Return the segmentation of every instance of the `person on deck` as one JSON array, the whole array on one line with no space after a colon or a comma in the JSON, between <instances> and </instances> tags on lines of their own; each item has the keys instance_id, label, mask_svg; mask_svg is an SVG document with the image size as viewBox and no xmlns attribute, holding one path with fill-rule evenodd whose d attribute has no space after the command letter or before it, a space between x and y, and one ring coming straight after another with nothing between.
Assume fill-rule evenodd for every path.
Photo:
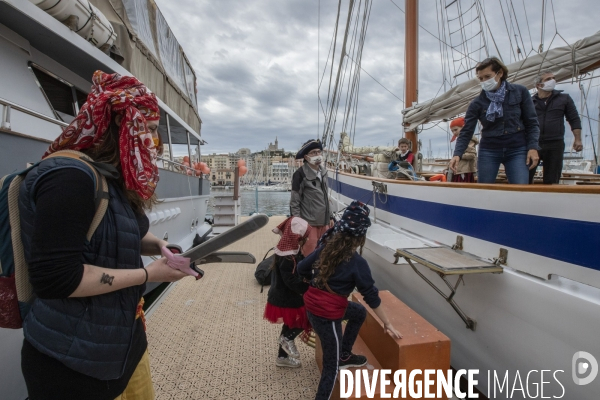
<instances>
[{"instance_id":1,"label":"person on deck","mask_svg":"<svg viewBox=\"0 0 600 400\"><path fill-rule=\"evenodd\" d=\"M414 159L414 155L410 148L411 143L408 139L404 138L400 138L398 142L398 147L399 151L397 154L397 160L395 161L405 161L411 164L412 166Z\"/></svg>"},{"instance_id":2,"label":"person on deck","mask_svg":"<svg viewBox=\"0 0 600 400\"><path fill-rule=\"evenodd\" d=\"M410 141L405 138L401 138L398 142L398 146L395 151L395 155L396 159L391 161L388 166L388 171L396 171L399 169L398 165L402 162L407 162L412 166L414 159L414 155L410 149Z\"/></svg>"},{"instance_id":3,"label":"person on deck","mask_svg":"<svg viewBox=\"0 0 600 400\"><path fill-rule=\"evenodd\" d=\"M306 220L312 228L306 242L302 248L302 254L309 255L315 248L318 240L330 226L331 211L328 197L327 170L323 165L323 159L322 154L323 148L320 140L308 140L296 154L296 159L303 159L304 163L292 176L292 189L290 203L290 215Z\"/></svg>"},{"instance_id":4,"label":"person on deck","mask_svg":"<svg viewBox=\"0 0 600 400\"><path fill-rule=\"evenodd\" d=\"M540 153L540 159L543 163L543 184L558 184L560 180L563 166L563 155L565 148L565 134L564 119L568 121L574 136L573 150L579 153L583 148L581 137L581 121L574 102L571 96L559 90L555 90L556 80L554 73L549 70L545 70L536 75L535 82L537 93L532 97L540 126L540 135L539 139ZM530 173L530 183L534 182L535 168Z\"/></svg>"},{"instance_id":5,"label":"person on deck","mask_svg":"<svg viewBox=\"0 0 600 400\"><path fill-rule=\"evenodd\" d=\"M95 71L92 90L76 118L50 146L43 158L59 150L74 150L82 152L104 169L114 173L108 180L108 208L90 241L85 238L96 211L94 174L78 161L66 158L47 158L29 172L21 187L19 203L24 251L35 299L23 323L22 369L30 400L57 399L113 400L118 399L154 399L154 392L150 372L142 297L147 282L174 282L194 272L186 265L189 274L173 268L164 257L143 267L141 255L172 255L166 247L168 243L149 233L149 221L144 212L158 202L154 193L159 178L156 163L156 149L151 135L158 129L160 114L156 96L135 78Z\"/></svg>"},{"instance_id":6,"label":"person on deck","mask_svg":"<svg viewBox=\"0 0 600 400\"><path fill-rule=\"evenodd\" d=\"M452 174L451 182L467 183L471 183L475 181L475 174L477 171L477 152L475 147L478 143L478 139L473 136L470 141L468 146L459 163L458 164L456 174ZM464 124L464 119L462 116L451 121L450 128L453 135L451 142L455 141L457 139Z\"/></svg>"},{"instance_id":7,"label":"person on deck","mask_svg":"<svg viewBox=\"0 0 600 400\"><path fill-rule=\"evenodd\" d=\"M366 316L366 310L361 304L348 301L348 297L355 288L361 293L365 301L384 324L384 331L394 338L401 338L400 333L394 329L382 307L379 292L371 275L370 269L365 259L356 251L358 247L362 253L367 230L371 223L369 217L369 208L361 202L353 201L346 209L341 219L323 235L319 242L319 247L298 264L298 272L305 279L310 281L310 285L304 296L305 305L310 323L321 341L323 356L323 367L315 400L329 399L334 387L338 369L363 366L368 362L365 356L353 354L352 349ZM341 324L342 320L348 320L343 334Z\"/></svg>"},{"instance_id":8,"label":"person on deck","mask_svg":"<svg viewBox=\"0 0 600 400\"><path fill-rule=\"evenodd\" d=\"M529 169L533 169L537 166L539 159L538 153L539 123L531 97L526 87L508 82L508 69L498 58L492 57L480 62L475 69L482 88L481 93L470 104L465 116L465 122L458 138L453 157L448 166L456 174L458 165L474 133L478 120L482 125L481 138L478 157L478 183L495 183L500 164L504 165L509 184L527 184L529 180Z\"/></svg>"},{"instance_id":9,"label":"person on deck","mask_svg":"<svg viewBox=\"0 0 600 400\"><path fill-rule=\"evenodd\" d=\"M303 331L310 331L310 325L307 318L302 295L308 290L308 285L297 273L297 264L304 258L300 249L305 242L312 228L303 219L296 217L290 217L277 226L273 232L282 236L274 250L275 256L272 268L271 283L263 318L273 323L283 323L281 333L278 339L279 349L276 365L280 367L296 368L301 366L300 355L295 345L294 339Z\"/></svg>"}]
</instances>

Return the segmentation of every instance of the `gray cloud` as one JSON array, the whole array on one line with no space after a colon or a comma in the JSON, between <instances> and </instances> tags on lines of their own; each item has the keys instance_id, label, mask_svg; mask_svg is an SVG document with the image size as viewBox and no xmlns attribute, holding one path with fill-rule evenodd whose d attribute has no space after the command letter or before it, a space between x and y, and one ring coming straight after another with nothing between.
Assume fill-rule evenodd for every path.
<instances>
[{"instance_id":1,"label":"gray cloud","mask_svg":"<svg viewBox=\"0 0 600 400\"><path fill-rule=\"evenodd\" d=\"M202 152L226 152L248 147L255 151L263 149L278 136L280 145L288 149L297 149L305 140L322 135L324 118L317 101L317 85L326 62L337 11L337 2L312 0L195 1L191 0L156 0L197 73L199 111L203 122L202 135L209 143ZM355 145L390 143L402 135L401 127L403 103L393 95L404 98L404 15L390 0L374 0L362 60L362 67L394 96L363 72L361 77ZM572 43L595 32L598 28L593 13L585 13L596 5L592 0L554 1L546 17L545 46L563 46L563 38ZM439 41L423 29L419 30L419 100L424 101L436 95L442 84L442 67ZM525 53L540 45L541 20L541 2L514 2L520 33L518 41ZM505 62L514 61L502 11L498 2L482 2L487 20ZM420 137L426 148L431 140L434 156L445 156L448 148L446 123L423 132ZM437 36L438 32L439 1L420 1L420 25ZM578 87L569 83L558 86L573 95L578 105L580 96ZM590 111L596 115L598 108L598 93L595 87L590 93ZM322 102L326 103L329 80L329 64L320 92ZM340 26L345 24L348 1L343 0L340 14ZM343 96L335 132L340 132L344 101ZM512 35L519 34L515 21L506 20ZM334 75L337 65L342 35L339 31ZM480 24L472 24L466 31L476 34ZM459 63L449 62L452 76ZM464 12L471 0L461 0ZM473 10L464 15L467 22L473 15ZM483 50L472 57L485 58ZM403 9L404 1L394 0ZM453 36L453 46L461 39ZM460 81L468 78L466 74L459 77ZM592 130L596 135L594 122Z\"/></svg>"}]
</instances>

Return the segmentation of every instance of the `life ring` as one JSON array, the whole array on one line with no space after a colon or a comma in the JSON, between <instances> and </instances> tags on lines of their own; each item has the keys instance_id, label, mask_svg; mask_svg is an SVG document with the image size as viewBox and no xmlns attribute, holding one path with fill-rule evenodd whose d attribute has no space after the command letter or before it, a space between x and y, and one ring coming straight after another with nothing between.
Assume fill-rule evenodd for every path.
<instances>
[{"instance_id":1,"label":"life ring","mask_svg":"<svg viewBox=\"0 0 600 400\"><path fill-rule=\"evenodd\" d=\"M446 176L443 174L438 174L429 178L429 181L437 181L446 182L447 180Z\"/></svg>"}]
</instances>

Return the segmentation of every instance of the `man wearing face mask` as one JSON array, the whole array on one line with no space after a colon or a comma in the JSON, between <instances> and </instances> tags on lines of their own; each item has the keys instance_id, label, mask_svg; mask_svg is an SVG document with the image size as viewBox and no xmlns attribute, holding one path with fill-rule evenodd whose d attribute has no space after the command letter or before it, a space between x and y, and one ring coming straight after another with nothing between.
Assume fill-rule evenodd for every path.
<instances>
[{"instance_id":1,"label":"man wearing face mask","mask_svg":"<svg viewBox=\"0 0 600 400\"><path fill-rule=\"evenodd\" d=\"M306 242L302 248L302 253L305 257L315 249L318 240L329 227L330 223L330 206L328 197L327 176L327 171L323 162L322 150L323 150L320 140L308 140L297 153L296 160L303 159L305 163L294 174L292 180L292 188L290 204L291 215L297 217L304 219L312 228Z\"/></svg>"},{"instance_id":2,"label":"man wearing face mask","mask_svg":"<svg viewBox=\"0 0 600 400\"><path fill-rule=\"evenodd\" d=\"M478 183L495 183L500 164L504 165L509 184L529 184L529 171L537 166L539 159L538 153L539 123L531 97L526 87L507 82L508 69L497 57L491 57L476 65L475 71L482 88L481 94L471 102L466 113L464 126L460 132L452 159L449 165L456 175L458 164L472 139L478 120L482 126L478 157Z\"/></svg>"},{"instance_id":3,"label":"man wearing face mask","mask_svg":"<svg viewBox=\"0 0 600 400\"><path fill-rule=\"evenodd\" d=\"M555 90L556 81L554 73L549 70L543 70L536 76L535 81L537 93L532 97L540 125L540 136L539 140L540 152L540 158L543 162L543 184L559 184L563 166L563 155L565 148L564 136L565 132L564 119L568 121L574 136L573 148L577 153L583 149L581 138L581 123L579 115L573 100L569 95L559 90ZM530 171L530 183L533 183L535 169Z\"/></svg>"}]
</instances>

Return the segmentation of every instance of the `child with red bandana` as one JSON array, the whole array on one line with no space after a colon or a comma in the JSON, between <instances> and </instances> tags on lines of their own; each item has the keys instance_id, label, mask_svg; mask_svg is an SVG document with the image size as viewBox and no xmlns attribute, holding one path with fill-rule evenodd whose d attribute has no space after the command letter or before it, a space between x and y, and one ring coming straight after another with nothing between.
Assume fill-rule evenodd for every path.
<instances>
[{"instance_id":1,"label":"child with red bandana","mask_svg":"<svg viewBox=\"0 0 600 400\"><path fill-rule=\"evenodd\" d=\"M475 174L477 170L477 152L475 147L478 143L478 140L474 135L470 141L468 146L460 160L457 167L457 171L452 176L451 182L472 183L475 181ZM454 142L458 137L465 123L464 117L458 117L451 121L450 126L453 136L450 142Z\"/></svg>"},{"instance_id":2,"label":"child with red bandana","mask_svg":"<svg viewBox=\"0 0 600 400\"><path fill-rule=\"evenodd\" d=\"M297 263L304 259L300 249L310 234L311 228L305 220L297 217L289 217L272 231L282 236L274 250L275 257L268 298L264 314L264 318L273 323L284 323L278 340L279 346L279 351L276 365L280 367L296 368L301 366L300 356L293 340L303 331L308 331L310 327L307 317L302 296L308 288L308 284L301 279L296 271Z\"/></svg>"}]
</instances>

